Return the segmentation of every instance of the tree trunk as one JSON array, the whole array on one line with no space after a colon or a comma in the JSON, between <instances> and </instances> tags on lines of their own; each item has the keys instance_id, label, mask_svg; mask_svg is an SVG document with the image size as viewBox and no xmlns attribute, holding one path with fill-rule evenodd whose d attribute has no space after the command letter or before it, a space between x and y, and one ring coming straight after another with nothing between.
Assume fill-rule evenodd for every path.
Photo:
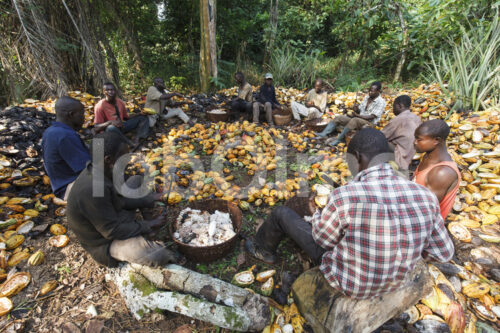
<instances>
[{"instance_id":1,"label":"tree trunk","mask_svg":"<svg viewBox=\"0 0 500 333\"><path fill-rule=\"evenodd\" d=\"M187 293L194 295L200 296L212 302L235 306L244 306L250 298L257 297L261 302L266 303L265 299L259 295L252 293L247 290L234 285L211 277L207 275L198 273L185 268L181 266L171 264L162 269L160 269L134 264L130 264L131 268L146 278L158 288Z\"/></svg>"},{"instance_id":2,"label":"tree trunk","mask_svg":"<svg viewBox=\"0 0 500 333\"><path fill-rule=\"evenodd\" d=\"M217 78L217 61L216 54L217 56L216 43L216 0L200 0L200 29L201 33L200 48L200 82L201 90L205 92L209 91L211 77Z\"/></svg>"},{"instance_id":3,"label":"tree trunk","mask_svg":"<svg viewBox=\"0 0 500 333\"><path fill-rule=\"evenodd\" d=\"M84 47L92 60L96 78L98 82L94 82L94 87L96 90L100 88L104 82L108 81L108 76L106 70L106 65L102 50L95 35L95 31L87 19L89 11L86 4L79 1L75 1L77 13L80 13L79 18L79 22L77 22L70 9L67 5L65 0L61 0L75 28L78 33Z\"/></svg>"},{"instance_id":4,"label":"tree trunk","mask_svg":"<svg viewBox=\"0 0 500 333\"><path fill-rule=\"evenodd\" d=\"M195 49L193 37L193 15L192 15L195 11L195 3L196 2L192 1L190 20L189 22L187 34L187 40L189 47L190 52L193 57L190 58L193 59L194 59L195 51L196 53Z\"/></svg>"},{"instance_id":5,"label":"tree trunk","mask_svg":"<svg viewBox=\"0 0 500 333\"><path fill-rule=\"evenodd\" d=\"M106 51L106 55L113 79L113 81L117 87L119 91L121 91L120 86L119 70L119 66L115 55L107 37L102 23L100 15L95 15L94 21L95 21L96 28L101 45L102 48Z\"/></svg>"},{"instance_id":6,"label":"tree trunk","mask_svg":"<svg viewBox=\"0 0 500 333\"><path fill-rule=\"evenodd\" d=\"M146 313L156 309L160 309L182 314L196 319L209 322L217 326L237 331L261 331L270 322L270 310L265 298L210 276L198 273L176 265L169 265L164 268L155 268L133 264L129 264L120 269L114 269L112 278L124 299L128 308L138 320Z\"/></svg>"},{"instance_id":7,"label":"tree trunk","mask_svg":"<svg viewBox=\"0 0 500 333\"><path fill-rule=\"evenodd\" d=\"M271 57L272 51L274 47L278 26L278 14L279 14L278 10L279 0L270 0L270 7L269 14L270 18L269 25L269 29L267 34L267 38L266 49L264 57L264 65L269 65Z\"/></svg>"},{"instance_id":8,"label":"tree trunk","mask_svg":"<svg viewBox=\"0 0 500 333\"><path fill-rule=\"evenodd\" d=\"M401 56L397 65L393 81L394 82L398 81L400 77L406 58L407 49L409 40L408 31L408 30L403 14L401 7L399 4L395 3L395 6L400 23L400 25L403 35L403 43L402 47Z\"/></svg>"},{"instance_id":9,"label":"tree trunk","mask_svg":"<svg viewBox=\"0 0 500 333\"><path fill-rule=\"evenodd\" d=\"M126 14L122 11L120 3L115 1L104 1L104 4L108 6L108 12L113 15L113 17L117 22L124 37L127 41L125 44L128 52L133 55L134 64L138 72L143 72L144 66L138 40L136 34L130 24L126 22L128 19Z\"/></svg>"}]
</instances>

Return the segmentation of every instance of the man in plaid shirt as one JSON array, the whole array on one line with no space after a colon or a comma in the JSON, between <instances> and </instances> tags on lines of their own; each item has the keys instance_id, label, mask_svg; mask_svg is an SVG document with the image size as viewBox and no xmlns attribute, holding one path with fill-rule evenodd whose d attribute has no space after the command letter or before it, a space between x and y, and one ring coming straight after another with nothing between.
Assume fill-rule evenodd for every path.
<instances>
[{"instance_id":1,"label":"man in plaid shirt","mask_svg":"<svg viewBox=\"0 0 500 333\"><path fill-rule=\"evenodd\" d=\"M452 258L454 251L453 244L444 225L440 212L439 204L434 194L424 187L398 176L388 161L391 155L385 136L378 130L366 128L356 134L349 144L347 160L351 173L356 177L347 185L336 189L331 193L326 207L321 211L311 206L315 211L310 225L294 211L287 207L277 207L258 231L254 240L246 240L246 250L259 259L269 262L276 262L274 253L282 238L287 235L291 238L315 261L321 263L320 271L330 286L348 296L361 299L377 296L398 289L408 272L412 271L421 257L445 262Z\"/></svg>"}]
</instances>

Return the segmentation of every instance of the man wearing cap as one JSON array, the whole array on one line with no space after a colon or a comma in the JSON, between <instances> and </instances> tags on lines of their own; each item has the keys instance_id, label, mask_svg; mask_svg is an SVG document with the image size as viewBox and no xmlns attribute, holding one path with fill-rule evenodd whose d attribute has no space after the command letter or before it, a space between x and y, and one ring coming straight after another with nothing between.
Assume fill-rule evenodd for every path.
<instances>
[{"instance_id":1,"label":"man wearing cap","mask_svg":"<svg viewBox=\"0 0 500 333\"><path fill-rule=\"evenodd\" d=\"M275 88L273 85L273 77L271 73L265 73L265 82L260 88L259 94L256 101L253 105L253 123L259 123L259 116L261 108L263 108L266 114L266 120L271 127L273 124L272 112L273 108L281 109L281 105L279 103L276 98Z\"/></svg>"}]
</instances>

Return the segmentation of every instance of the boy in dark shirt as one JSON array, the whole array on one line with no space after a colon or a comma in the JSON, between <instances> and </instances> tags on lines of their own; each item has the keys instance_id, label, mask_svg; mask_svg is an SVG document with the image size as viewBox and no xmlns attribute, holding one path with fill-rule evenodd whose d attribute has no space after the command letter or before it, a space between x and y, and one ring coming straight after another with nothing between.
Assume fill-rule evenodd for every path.
<instances>
[{"instance_id":1,"label":"boy in dark shirt","mask_svg":"<svg viewBox=\"0 0 500 333\"><path fill-rule=\"evenodd\" d=\"M176 262L175 254L166 248L162 243L149 240L144 237L163 224L165 219L163 214L153 220L137 221L135 217L137 209L154 207L154 201L161 200L161 194L141 193L143 187L138 187L142 182L141 176L130 177L118 193L113 176L115 164L121 157L128 153L128 145L124 142L119 134L112 132L106 132L96 136L92 142L93 150L92 162L89 162L76 181L68 198L67 215L69 225L83 247L97 262L110 267L116 266L119 261L152 266L161 266L171 262ZM94 152L100 150L104 153L100 156Z\"/></svg>"},{"instance_id":2,"label":"boy in dark shirt","mask_svg":"<svg viewBox=\"0 0 500 333\"><path fill-rule=\"evenodd\" d=\"M266 120L271 127L273 124L272 112L273 108L281 109L281 106L277 100L276 97L275 89L273 85L273 77L271 73L267 73L265 76L265 83L260 87L260 91L257 100L253 105L253 123L259 123L259 116L261 108L263 108L266 114Z\"/></svg>"}]
</instances>

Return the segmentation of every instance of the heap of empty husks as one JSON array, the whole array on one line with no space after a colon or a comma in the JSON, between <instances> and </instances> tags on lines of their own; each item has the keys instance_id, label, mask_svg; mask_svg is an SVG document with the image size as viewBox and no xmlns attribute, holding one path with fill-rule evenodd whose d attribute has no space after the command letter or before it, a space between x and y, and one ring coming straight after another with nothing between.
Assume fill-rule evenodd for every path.
<instances>
[{"instance_id":1,"label":"heap of empty husks","mask_svg":"<svg viewBox=\"0 0 500 333\"><path fill-rule=\"evenodd\" d=\"M216 245L224 242L230 239L236 234L234 230L232 222L229 213L224 213L216 210L212 215L206 211L196 210L189 208L187 208L181 211L177 219L177 229L174 234L174 238L179 241L186 244L199 247Z\"/></svg>"}]
</instances>

